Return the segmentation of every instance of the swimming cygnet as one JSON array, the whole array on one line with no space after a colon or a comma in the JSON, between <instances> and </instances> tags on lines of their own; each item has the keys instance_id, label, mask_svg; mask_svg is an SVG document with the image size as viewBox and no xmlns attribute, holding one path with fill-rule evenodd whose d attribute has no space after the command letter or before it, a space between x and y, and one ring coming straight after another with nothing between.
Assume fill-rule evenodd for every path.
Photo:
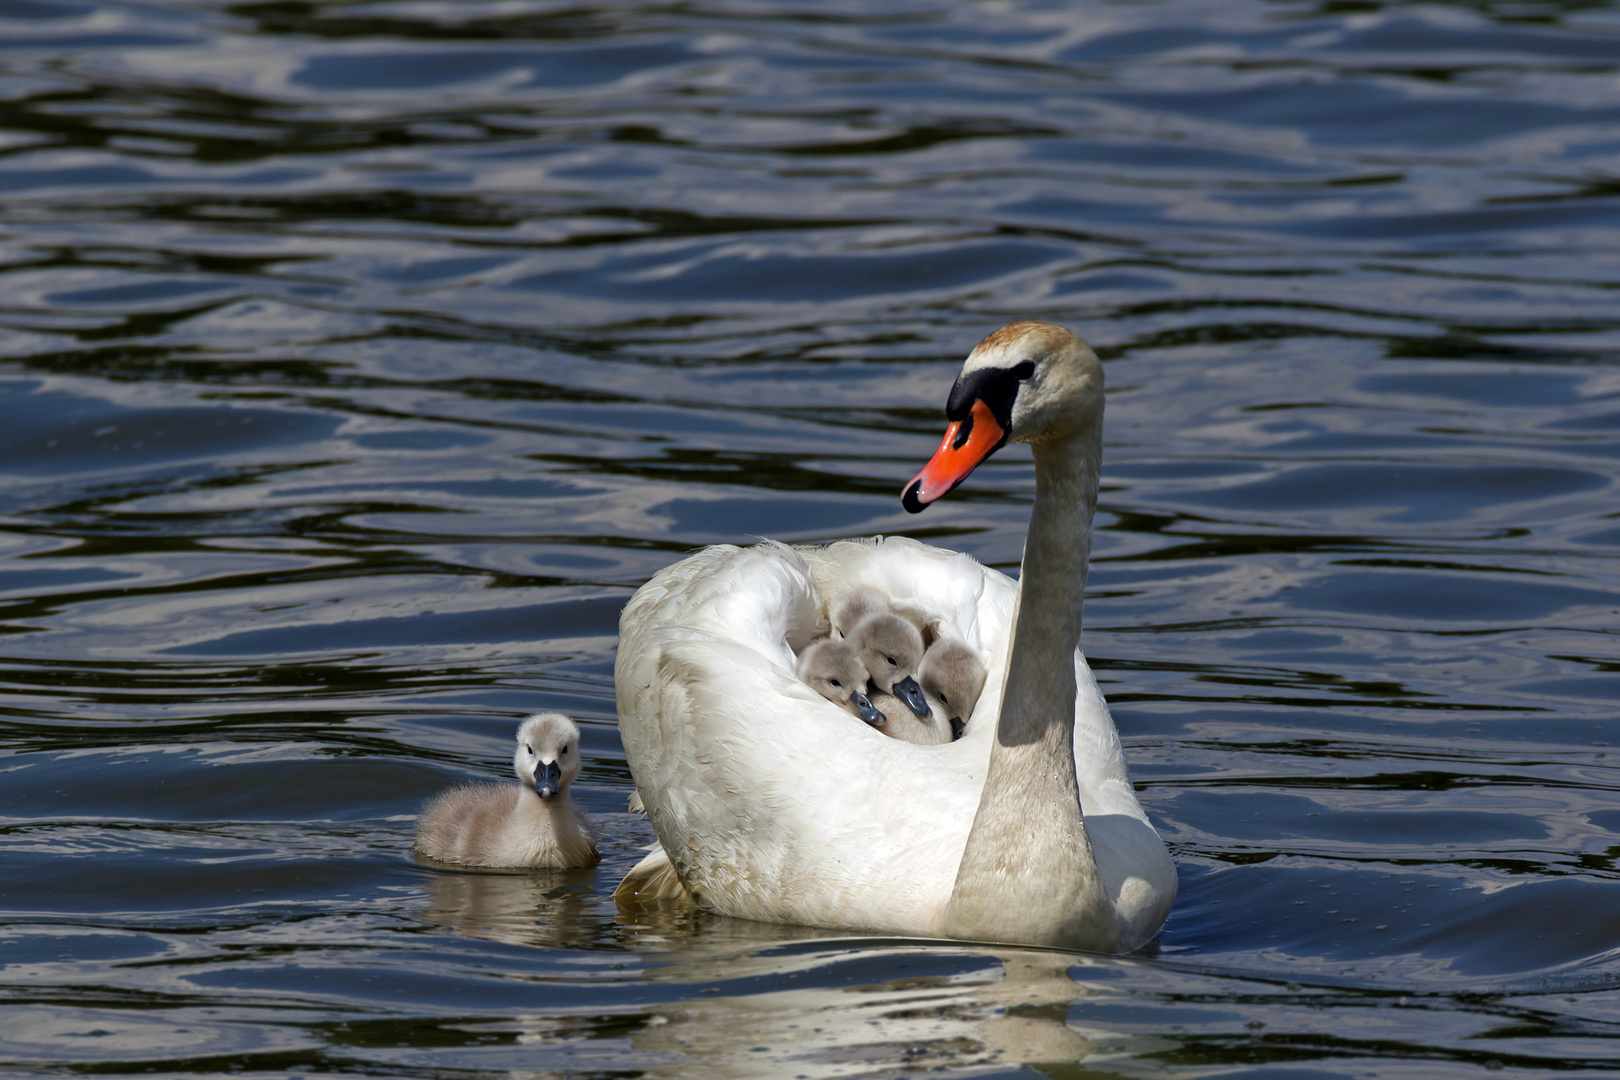
<instances>
[{"instance_id":1,"label":"swimming cygnet","mask_svg":"<svg viewBox=\"0 0 1620 1080\"><path fill-rule=\"evenodd\" d=\"M948 720L951 741L960 738L981 694L987 675L987 669L972 648L958 638L939 638L929 647L918 669L918 680L925 694L939 703L939 712Z\"/></svg>"},{"instance_id":2,"label":"swimming cygnet","mask_svg":"<svg viewBox=\"0 0 1620 1080\"><path fill-rule=\"evenodd\" d=\"M798 657L796 672L798 677L828 700L872 725L881 725L884 720L865 693L868 676L854 648L846 641L826 636L810 643Z\"/></svg>"},{"instance_id":3,"label":"swimming cygnet","mask_svg":"<svg viewBox=\"0 0 1620 1080\"><path fill-rule=\"evenodd\" d=\"M925 653L921 632L912 623L891 611L879 609L868 612L850 630L847 638L870 676L876 691L873 695L873 704L890 719L896 719L894 712L907 708L917 719L928 720L929 708L914 675Z\"/></svg>"},{"instance_id":4,"label":"swimming cygnet","mask_svg":"<svg viewBox=\"0 0 1620 1080\"><path fill-rule=\"evenodd\" d=\"M579 729L571 719L559 713L542 713L527 718L518 728L513 768L522 785L465 784L433 797L420 814L414 850L439 861L479 867L529 867L564 868L590 866L599 860L589 819L571 800L569 788L580 769Z\"/></svg>"}]
</instances>

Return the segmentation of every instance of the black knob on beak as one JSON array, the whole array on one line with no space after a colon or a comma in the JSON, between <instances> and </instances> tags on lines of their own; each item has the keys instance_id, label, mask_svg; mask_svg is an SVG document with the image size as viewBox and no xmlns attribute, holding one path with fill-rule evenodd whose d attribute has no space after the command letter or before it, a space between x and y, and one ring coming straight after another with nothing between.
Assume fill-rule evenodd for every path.
<instances>
[{"instance_id":1,"label":"black knob on beak","mask_svg":"<svg viewBox=\"0 0 1620 1080\"><path fill-rule=\"evenodd\" d=\"M883 725L887 718L872 703L866 694L860 691L856 691L851 694L850 703L856 710L858 715L871 726L878 727Z\"/></svg>"},{"instance_id":2,"label":"black knob on beak","mask_svg":"<svg viewBox=\"0 0 1620 1080\"><path fill-rule=\"evenodd\" d=\"M908 676L893 685L892 693L903 701L917 717L925 719L930 716L930 711L919 685L913 677Z\"/></svg>"},{"instance_id":3,"label":"black knob on beak","mask_svg":"<svg viewBox=\"0 0 1620 1080\"><path fill-rule=\"evenodd\" d=\"M560 791L561 769L556 761L545 763L543 768L537 768L535 782L536 793L543 799L550 799Z\"/></svg>"}]
</instances>

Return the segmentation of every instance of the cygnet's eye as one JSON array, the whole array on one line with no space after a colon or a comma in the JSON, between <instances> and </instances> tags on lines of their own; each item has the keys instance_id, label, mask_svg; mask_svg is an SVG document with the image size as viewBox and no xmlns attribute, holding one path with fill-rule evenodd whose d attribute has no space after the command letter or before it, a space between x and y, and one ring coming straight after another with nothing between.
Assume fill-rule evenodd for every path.
<instances>
[{"instance_id":1,"label":"cygnet's eye","mask_svg":"<svg viewBox=\"0 0 1620 1080\"><path fill-rule=\"evenodd\" d=\"M892 657L885 657L887 663L893 666L897 666L897 661Z\"/></svg>"},{"instance_id":2,"label":"cygnet's eye","mask_svg":"<svg viewBox=\"0 0 1620 1080\"><path fill-rule=\"evenodd\" d=\"M941 702L945 704L949 704L949 700L947 696L942 692L938 695Z\"/></svg>"},{"instance_id":3,"label":"cygnet's eye","mask_svg":"<svg viewBox=\"0 0 1620 1080\"><path fill-rule=\"evenodd\" d=\"M534 752L531 745L526 744L525 748L528 753L532 756Z\"/></svg>"},{"instance_id":4,"label":"cygnet's eye","mask_svg":"<svg viewBox=\"0 0 1620 1080\"><path fill-rule=\"evenodd\" d=\"M841 688L842 685L840 681L836 679L830 679L830 683L832 686Z\"/></svg>"},{"instance_id":5,"label":"cygnet's eye","mask_svg":"<svg viewBox=\"0 0 1620 1080\"><path fill-rule=\"evenodd\" d=\"M569 747L565 744L561 749L559 753L559 757L567 755L569 751Z\"/></svg>"}]
</instances>

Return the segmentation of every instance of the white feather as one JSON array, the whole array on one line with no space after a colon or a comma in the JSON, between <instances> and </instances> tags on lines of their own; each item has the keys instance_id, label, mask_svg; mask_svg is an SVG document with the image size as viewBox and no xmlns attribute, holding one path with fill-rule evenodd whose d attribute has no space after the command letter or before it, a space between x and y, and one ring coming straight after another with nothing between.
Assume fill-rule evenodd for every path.
<instances>
[{"instance_id":1,"label":"white feather","mask_svg":"<svg viewBox=\"0 0 1620 1080\"><path fill-rule=\"evenodd\" d=\"M701 905L735 917L929 935L948 899L983 787L1001 694L1016 584L968 556L892 536L795 550L779 544L709 548L658 573L633 599L622 615L616 677L621 733L650 821L682 879ZM987 657L989 675L963 739L943 746L919 746L883 737L794 678L791 636L811 637L822 628L827 598L866 590L911 619L939 624ZM1161 870L1162 849L1129 783L1120 742L1095 677L1077 652L1076 767L1092 843L1106 887L1132 920L1157 926L1164 914L1152 897L1133 900L1126 885L1138 863Z\"/></svg>"}]
</instances>

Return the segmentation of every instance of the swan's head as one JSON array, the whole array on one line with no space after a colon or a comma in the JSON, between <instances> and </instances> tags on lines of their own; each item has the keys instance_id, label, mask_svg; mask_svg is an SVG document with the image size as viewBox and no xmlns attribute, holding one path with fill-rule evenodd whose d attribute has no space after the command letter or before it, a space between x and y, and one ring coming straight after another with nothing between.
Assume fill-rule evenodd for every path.
<instances>
[{"instance_id":1,"label":"swan's head","mask_svg":"<svg viewBox=\"0 0 1620 1080\"><path fill-rule=\"evenodd\" d=\"M977 345L967 359L949 395L946 410L949 427L933 458L903 490L902 505L915 514L962 482L976 466L1008 442L1043 442L1068 439L1099 426L1103 400L1103 372L1095 353L1080 338L1062 327L1042 322L1016 322L995 331Z\"/></svg>"},{"instance_id":2,"label":"swan's head","mask_svg":"<svg viewBox=\"0 0 1620 1080\"><path fill-rule=\"evenodd\" d=\"M918 679L924 691L939 701L950 722L954 738L958 737L975 707L986 680L987 669L971 647L958 639L940 638L928 649L919 668Z\"/></svg>"},{"instance_id":3,"label":"swan's head","mask_svg":"<svg viewBox=\"0 0 1620 1080\"><path fill-rule=\"evenodd\" d=\"M578 775L580 768L580 735L578 727L570 718L559 713L540 713L526 719L518 728L514 767L517 777L527 785L531 785L542 799L549 800L563 791Z\"/></svg>"},{"instance_id":4,"label":"swan's head","mask_svg":"<svg viewBox=\"0 0 1620 1080\"><path fill-rule=\"evenodd\" d=\"M872 704L865 692L868 674L853 646L846 640L828 637L811 643L799 656L796 671L799 678L828 700L874 726L881 726L886 719Z\"/></svg>"},{"instance_id":5,"label":"swan's head","mask_svg":"<svg viewBox=\"0 0 1620 1080\"><path fill-rule=\"evenodd\" d=\"M850 631L848 638L876 687L900 699L921 719L931 715L915 676L924 655L924 644L920 631L909 621L890 611L880 610L867 615Z\"/></svg>"}]
</instances>

